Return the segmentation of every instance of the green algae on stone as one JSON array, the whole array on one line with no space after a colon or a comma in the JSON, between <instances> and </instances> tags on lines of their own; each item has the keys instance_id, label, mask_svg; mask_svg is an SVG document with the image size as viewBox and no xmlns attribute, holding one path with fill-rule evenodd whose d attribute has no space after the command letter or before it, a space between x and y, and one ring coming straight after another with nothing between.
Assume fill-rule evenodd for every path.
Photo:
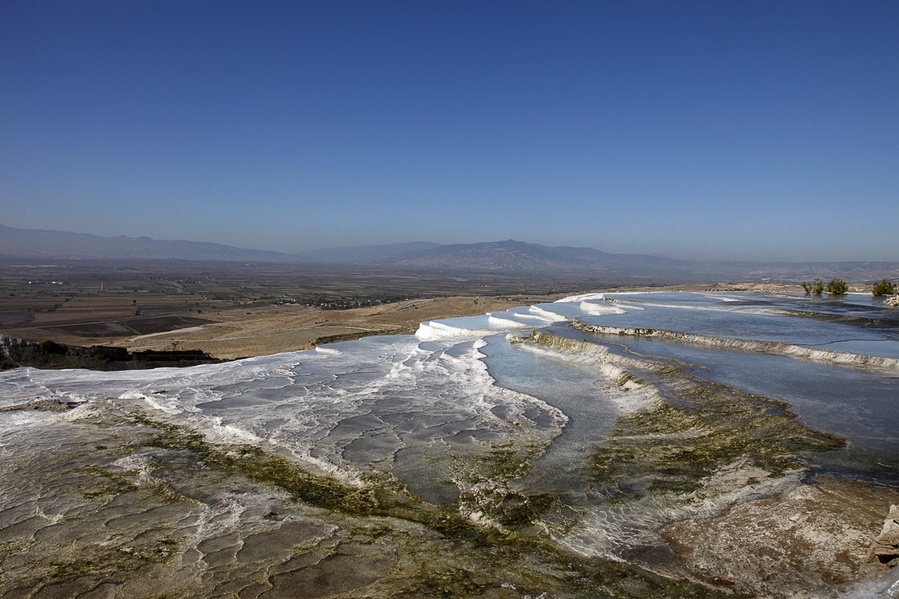
<instances>
[{"instance_id":1,"label":"green algae on stone","mask_svg":"<svg viewBox=\"0 0 899 599\"><path fill-rule=\"evenodd\" d=\"M41 560L33 560L29 567L34 578L49 581L60 581L82 577L88 577L94 580L99 580L117 573L135 571L150 564L164 564L170 562L180 551L181 539L168 535L163 529L148 535L140 542L123 543L117 546L95 546L80 556L46 562Z\"/></svg>"},{"instance_id":2,"label":"green algae on stone","mask_svg":"<svg viewBox=\"0 0 899 599\"><path fill-rule=\"evenodd\" d=\"M683 495L694 494L702 495L704 481L732 464L739 463L773 477L801 469L803 453L839 449L845 442L834 436L813 431L803 426L785 404L667 369L661 376L660 389L673 384L677 389L677 401L659 402L647 409L620 415L611 438L594 452L593 465L597 480L606 485L606 492L612 497L670 493Z\"/></svg>"},{"instance_id":3,"label":"green algae on stone","mask_svg":"<svg viewBox=\"0 0 899 599\"><path fill-rule=\"evenodd\" d=\"M81 496L87 499L106 496L111 497L127 492L137 490L137 486L126 476L119 472L94 464L83 467L83 472L90 476L90 485L86 485L80 492Z\"/></svg>"},{"instance_id":4,"label":"green algae on stone","mask_svg":"<svg viewBox=\"0 0 899 599\"><path fill-rule=\"evenodd\" d=\"M239 473L254 481L271 485L286 491L294 498L314 506L362 514L372 514L379 511L380 494L374 487L355 487L326 476L313 474L286 458L266 451L256 446L244 445L233 447L216 445L207 441L203 435L184 426L158 421L142 415L141 422L151 425L158 431L151 441L151 445L172 450L185 450L193 453L208 467L228 473Z\"/></svg>"},{"instance_id":5,"label":"green algae on stone","mask_svg":"<svg viewBox=\"0 0 899 599\"><path fill-rule=\"evenodd\" d=\"M487 445L487 451L466 456L452 455L454 462L454 482L460 489L458 504L459 511L477 520L485 520L504 527L516 528L529 525L539 520L541 515L553 507L560 505L558 495L550 493L530 494L513 487L513 482L525 476L532 469L532 460L542 454L544 446L535 439L521 444L508 441Z\"/></svg>"},{"instance_id":6,"label":"green algae on stone","mask_svg":"<svg viewBox=\"0 0 899 599\"><path fill-rule=\"evenodd\" d=\"M360 485L349 485L304 471L300 465L258 447L212 444L188 425L145 414L138 402L111 400L83 409L81 417L52 429L55 442L45 448L43 438L33 435L14 447L20 451L44 450L39 461L21 453L33 483L31 498L49 497L66 512L47 512L40 525L8 528L0 552L0 597L102 595L112 597L225 597L277 595L301 578L313 596L353 597L591 597L723 597L714 591L687 582L667 579L625 564L573 555L533 529L526 536L503 526L483 526L449 507L433 505L418 498L387 474L372 473L362 477ZM530 467L521 460L539 448L525 443L521 450L501 444L481 455L469 456L474 469L514 477ZM228 522L229 504L243 497L265 499L219 532L204 529L205 522ZM323 534L304 538L282 529L293 521L300 530L321 530ZM16 523L36 507L9 512L8 522ZM101 482L102 493L84 495L92 480ZM343 568L354 571L353 584L348 586ZM247 551L225 556L238 543Z\"/></svg>"},{"instance_id":7,"label":"green algae on stone","mask_svg":"<svg viewBox=\"0 0 899 599\"><path fill-rule=\"evenodd\" d=\"M427 555L412 572L396 566L392 576L394 583L383 582L378 585L392 589L383 596L428 596L467 597L539 595L547 592L563 597L644 597L652 595L670 597L721 597L719 593L689 582L671 580L628 565L601 559L584 558L567 552L548 539L517 534L508 528L482 525L459 513L422 501L392 479L372 480L362 489L307 472L285 458L270 454L257 447L226 448L213 445L191 430L179 425L158 422L143 416L144 423L153 425L159 432L152 444L172 449L185 449L193 452L209 466L245 475L252 480L281 488L295 498L363 522L376 518L381 522L376 532L380 542L389 542L414 554L421 553L421 541L389 524L395 518L437 533L444 544L440 555ZM491 473L506 481L520 477L531 468L528 460L539 454L539 445L533 443L520 447L509 444L496 444L484 455L469 457L469 464L483 475ZM493 514L515 526L528 523L557 499L553 497L518 495L510 491L496 505ZM362 527L360 532L365 538L373 533Z\"/></svg>"}]
</instances>

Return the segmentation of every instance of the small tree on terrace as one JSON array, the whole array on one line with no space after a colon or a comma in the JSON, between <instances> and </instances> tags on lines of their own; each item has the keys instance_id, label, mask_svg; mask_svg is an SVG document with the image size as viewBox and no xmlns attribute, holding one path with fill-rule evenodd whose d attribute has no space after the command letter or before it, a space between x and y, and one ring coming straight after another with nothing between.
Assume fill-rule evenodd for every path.
<instances>
[{"instance_id":1,"label":"small tree on terrace","mask_svg":"<svg viewBox=\"0 0 899 599\"><path fill-rule=\"evenodd\" d=\"M832 279L827 285L825 289L829 294L836 295L842 295L848 292L848 286L844 280L838 279Z\"/></svg>"},{"instance_id":2,"label":"small tree on terrace","mask_svg":"<svg viewBox=\"0 0 899 599\"><path fill-rule=\"evenodd\" d=\"M817 296L821 296L824 290L824 285L821 280L816 278L814 282L814 286L813 293Z\"/></svg>"},{"instance_id":3,"label":"small tree on terrace","mask_svg":"<svg viewBox=\"0 0 899 599\"><path fill-rule=\"evenodd\" d=\"M821 296L824 289L824 285L820 279L816 278L813 283L804 282L801 284L804 290L806 295L811 295L812 293L816 296Z\"/></svg>"},{"instance_id":4,"label":"small tree on terrace","mask_svg":"<svg viewBox=\"0 0 899 599\"><path fill-rule=\"evenodd\" d=\"M872 293L876 297L892 295L896 294L896 286L891 282L887 279L883 279L873 285Z\"/></svg>"}]
</instances>

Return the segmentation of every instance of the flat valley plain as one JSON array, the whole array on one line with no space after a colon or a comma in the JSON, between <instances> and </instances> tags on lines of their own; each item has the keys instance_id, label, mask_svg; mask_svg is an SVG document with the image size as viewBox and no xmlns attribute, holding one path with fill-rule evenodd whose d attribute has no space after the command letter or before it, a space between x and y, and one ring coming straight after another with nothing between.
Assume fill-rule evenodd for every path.
<instances>
[{"instance_id":1,"label":"flat valley plain","mask_svg":"<svg viewBox=\"0 0 899 599\"><path fill-rule=\"evenodd\" d=\"M587 289L619 287L627 283L571 277L387 270L363 270L358 267L252 263L248 264L174 261L75 261L0 263L0 334L33 342L47 341L82 346L105 345L137 350L202 350L219 359L231 359L306 349L322 343L379 334L413 334L421 321L483 313L554 299Z\"/></svg>"}]
</instances>

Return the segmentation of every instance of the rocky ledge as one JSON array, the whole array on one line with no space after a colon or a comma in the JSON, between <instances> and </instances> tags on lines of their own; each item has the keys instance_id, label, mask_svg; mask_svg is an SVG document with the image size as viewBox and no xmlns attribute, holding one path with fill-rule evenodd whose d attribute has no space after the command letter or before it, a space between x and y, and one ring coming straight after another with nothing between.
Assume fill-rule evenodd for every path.
<instances>
[{"instance_id":1,"label":"rocky ledge","mask_svg":"<svg viewBox=\"0 0 899 599\"><path fill-rule=\"evenodd\" d=\"M180 367L222 362L200 350L188 350L160 351L150 350L131 352L124 348L98 345L89 347L62 344L51 341L34 342L0 336L0 371L25 366L48 369L82 368L105 371L155 368L169 366Z\"/></svg>"},{"instance_id":2,"label":"rocky ledge","mask_svg":"<svg viewBox=\"0 0 899 599\"><path fill-rule=\"evenodd\" d=\"M899 505L891 505L889 513L885 520L880 534L875 538L871 548L871 556L882 564L892 567L899 565Z\"/></svg>"}]
</instances>

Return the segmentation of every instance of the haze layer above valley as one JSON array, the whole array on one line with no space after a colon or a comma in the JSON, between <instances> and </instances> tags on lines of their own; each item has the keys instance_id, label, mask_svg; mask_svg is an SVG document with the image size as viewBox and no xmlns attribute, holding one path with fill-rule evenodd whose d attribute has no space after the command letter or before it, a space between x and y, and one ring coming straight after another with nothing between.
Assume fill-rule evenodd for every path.
<instances>
[{"instance_id":1,"label":"haze layer above valley","mask_svg":"<svg viewBox=\"0 0 899 599\"><path fill-rule=\"evenodd\" d=\"M584 247L553 247L513 240L464 244L440 244L425 242L321 249L301 254L292 254L194 241L165 241L142 237L105 237L77 233L13 228L0 225L0 260L179 260L225 262L276 263L315 265L339 265L410 271L502 272L507 275L552 274L559 276L591 277L604 284L612 283L663 284L725 280L746 281L798 282L818 277L825 279L837 277L853 282L870 282L884 277L899 278L899 262L781 262L719 261L710 255L709 260L697 261L679 260L644 254L617 254Z\"/></svg>"}]
</instances>

